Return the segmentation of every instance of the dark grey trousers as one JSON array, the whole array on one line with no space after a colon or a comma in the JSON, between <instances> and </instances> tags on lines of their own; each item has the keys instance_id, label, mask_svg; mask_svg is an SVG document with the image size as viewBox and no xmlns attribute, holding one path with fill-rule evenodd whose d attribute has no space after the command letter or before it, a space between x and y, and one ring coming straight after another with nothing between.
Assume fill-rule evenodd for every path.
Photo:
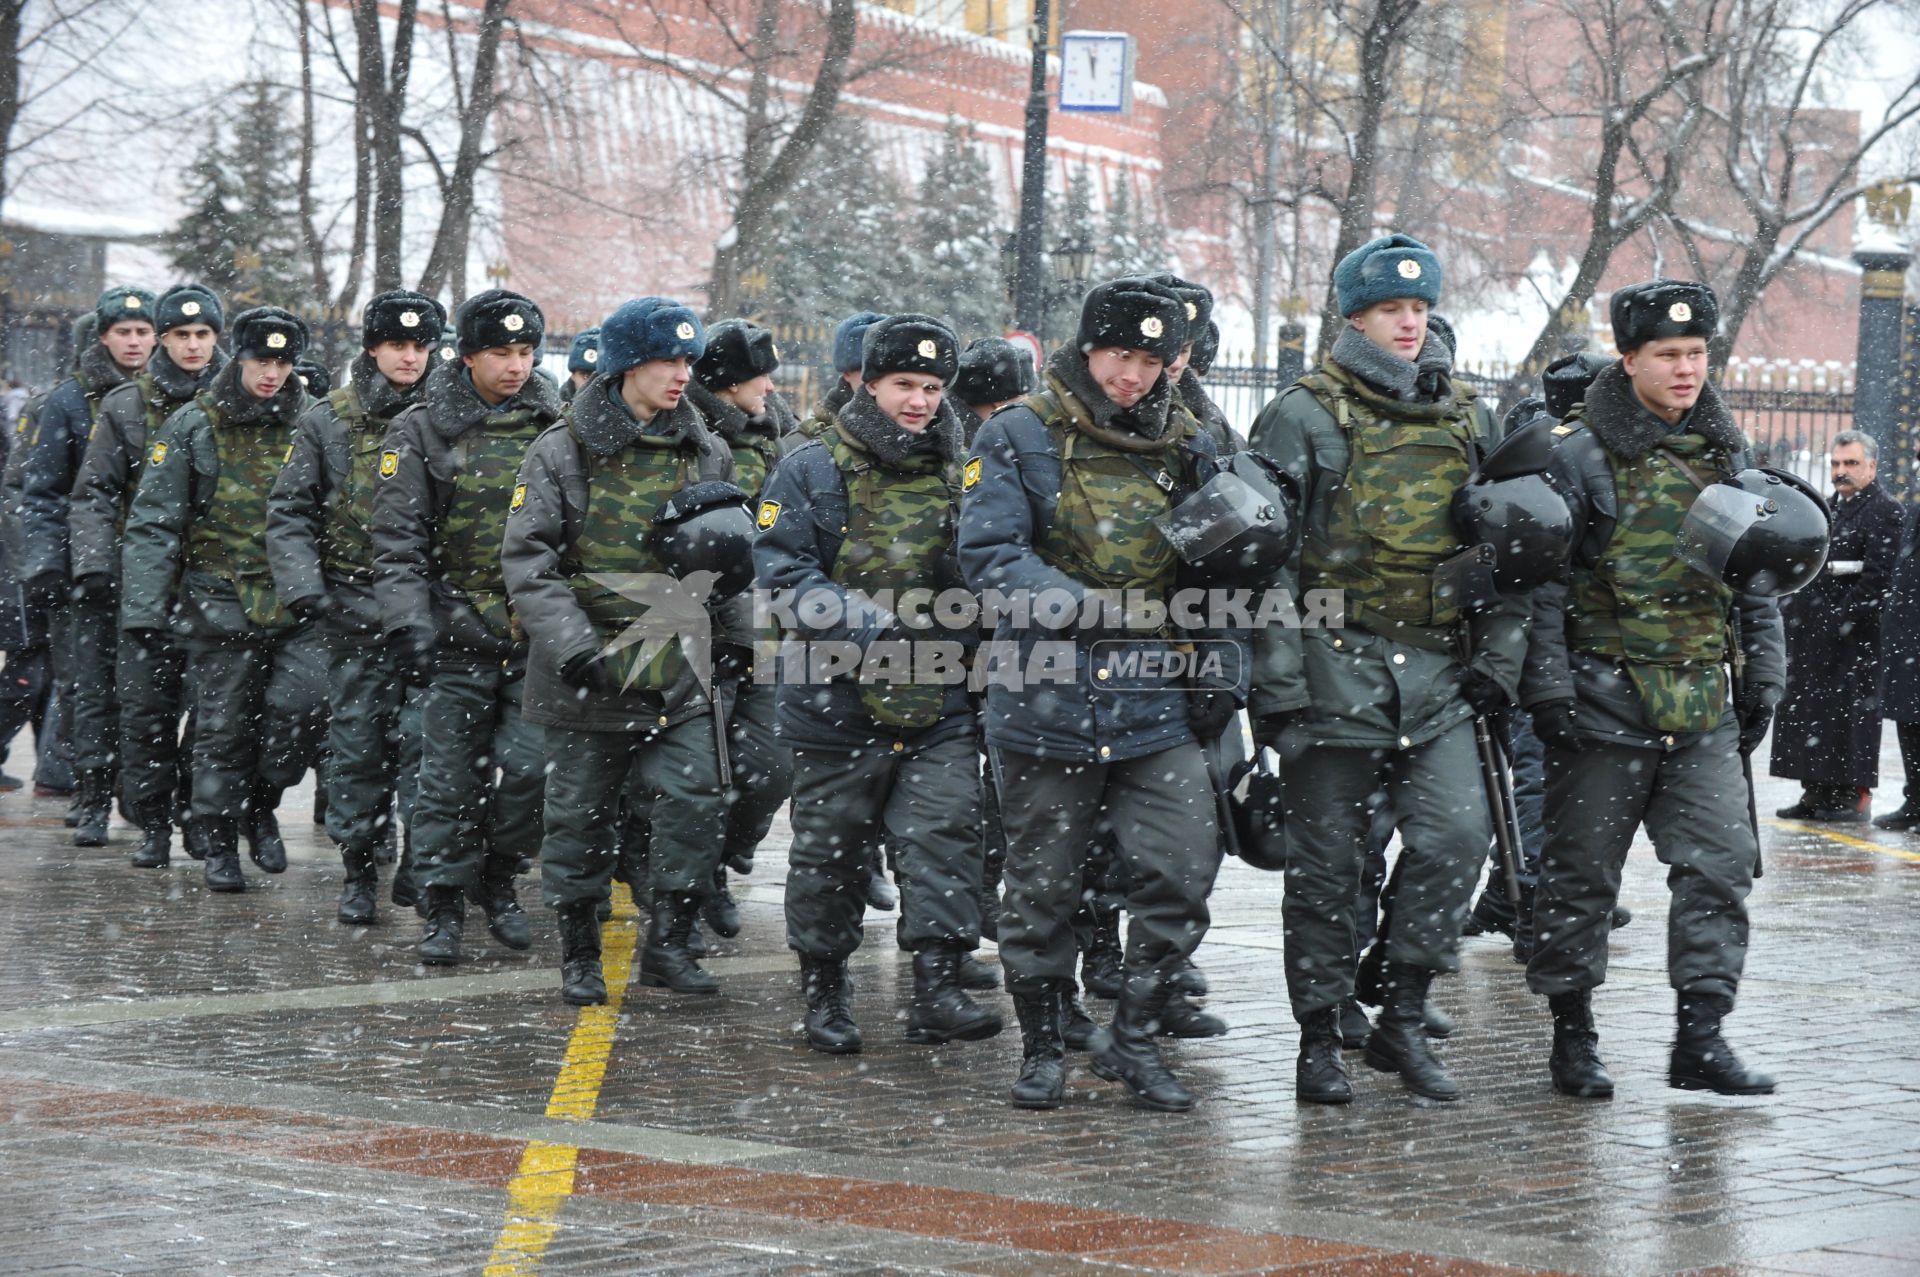
<instances>
[{"instance_id":1,"label":"dark grey trousers","mask_svg":"<svg viewBox=\"0 0 1920 1277\"><path fill-rule=\"evenodd\" d=\"M1617 901L1625 859L1637 829L1645 824L1659 860L1669 868L1668 966L1671 985L1680 992L1732 997L1737 991L1748 944L1747 900L1757 853L1737 747L1738 729L1730 720L1717 729L1672 752L1590 742L1578 753L1547 751L1546 841L1535 899L1535 950L1526 975L1530 989L1543 995L1596 988L1606 977L1611 912Z\"/></svg>"},{"instance_id":2,"label":"dark grey trousers","mask_svg":"<svg viewBox=\"0 0 1920 1277\"><path fill-rule=\"evenodd\" d=\"M1113 763L1071 763L1002 751L999 755L1002 814L1008 844L999 948L1010 989L1038 991L1074 977L1077 949L1071 923L1080 905L1087 850L1108 830L1128 873L1128 970L1167 969L1196 950L1210 922L1206 903L1222 860L1215 802L1200 745L1189 742L1150 756Z\"/></svg>"},{"instance_id":3,"label":"dark grey trousers","mask_svg":"<svg viewBox=\"0 0 1920 1277\"><path fill-rule=\"evenodd\" d=\"M247 643L188 643L195 692L196 723L193 738L193 817L239 819L254 782L276 794L296 782L317 753L325 706L324 655L311 633L299 633L276 641Z\"/></svg>"},{"instance_id":4,"label":"dark grey trousers","mask_svg":"<svg viewBox=\"0 0 1920 1277\"><path fill-rule=\"evenodd\" d=\"M510 879L520 857L535 855L539 846L546 760L541 730L523 723L520 707L523 679L502 668L444 666L435 672L422 704L422 751L412 831L417 882L423 887L456 887L471 893L478 888L483 874Z\"/></svg>"},{"instance_id":5,"label":"dark grey trousers","mask_svg":"<svg viewBox=\"0 0 1920 1277\"><path fill-rule=\"evenodd\" d=\"M394 814L396 790L400 793L399 816L410 823L420 754L419 714L408 714L408 691L393 660L381 644L338 641L329 656L329 709L326 827L336 845L363 854L374 852Z\"/></svg>"}]
</instances>

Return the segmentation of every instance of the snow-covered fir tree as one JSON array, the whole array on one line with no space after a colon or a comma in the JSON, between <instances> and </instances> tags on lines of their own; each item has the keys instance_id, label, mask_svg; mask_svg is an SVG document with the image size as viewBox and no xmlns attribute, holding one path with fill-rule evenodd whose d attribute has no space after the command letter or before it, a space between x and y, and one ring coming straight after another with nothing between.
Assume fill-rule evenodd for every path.
<instances>
[{"instance_id":1,"label":"snow-covered fir tree","mask_svg":"<svg viewBox=\"0 0 1920 1277\"><path fill-rule=\"evenodd\" d=\"M903 233L903 193L874 152L873 140L859 121L842 117L829 126L809 165L783 201L759 260L767 278L765 313L771 320L809 324L831 324L850 313L865 309L892 311L913 303L920 292L911 244Z\"/></svg>"},{"instance_id":2,"label":"snow-covered fir tree","mask_svg":"<svg viewBox=\"0 0 1920 1277\"><path fill-rule=\"evenodd\" d=\"M940 148L929 163L921 185L912 238L916 253L915 286L921 299L915 304L945 319L964 340L1002 332L1010 313L1002 272L998 226L1001 220L991 192L991 171L970 130L950 119Z\"/></svg>"},{"instance_id":3,"label":"snow-covered fir tree","mask_svg":"<svg viewBox=\"0 0 1920 1277\"><path fill-rule=\"evenodd\" d=\"M187 212L166 237L163 245L171 263L185 276L205 283L223 294L231 310L264 303L293 307L305 300L311 287L302 266L304 255L293 175L296 141L284 94L264 80L241 86L241 109L230 130L216 128L191 166Z\"/></svg>"}]
</instances>

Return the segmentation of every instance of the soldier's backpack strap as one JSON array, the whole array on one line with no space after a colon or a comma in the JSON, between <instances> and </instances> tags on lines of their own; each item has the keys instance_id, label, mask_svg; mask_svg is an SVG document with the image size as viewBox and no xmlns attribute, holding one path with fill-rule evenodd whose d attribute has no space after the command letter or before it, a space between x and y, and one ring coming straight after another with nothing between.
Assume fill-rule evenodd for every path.
<instances>
[{"instance_id":1,"label":"soldier's backpack strap","mask_svg":"<svg viewBox=\"0 0 1920 1277\"><path fill-rule=\"evenodd\" d=\"M352 430L360 430L368 419L368 415L355 389L350 385L330 391L327 400L333 412Z\"/></svg>"}]
</instances>

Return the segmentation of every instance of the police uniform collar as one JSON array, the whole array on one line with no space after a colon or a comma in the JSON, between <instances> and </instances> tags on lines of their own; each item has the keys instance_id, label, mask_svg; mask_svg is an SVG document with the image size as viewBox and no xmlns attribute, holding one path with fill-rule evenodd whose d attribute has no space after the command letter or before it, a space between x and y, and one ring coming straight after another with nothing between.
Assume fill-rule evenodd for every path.
<instances>
[{"instance_id":1,"label":"police uniform collar","mask_svg":"<svg viewBox=\"0 0 1920 1277\"><path fill-rule=\"evenodd\" d=\"M1430 332L1415 360L1409 361L1380 346L1349 324L1340 331L1329 354L1332 361L1381 395L1399 403L1422 405L1446 403L1452 399L1452 353L1445 343Z\"/></svg>"},{"instance_id":2,"label":"police uniform collar","mask_svg":"<svg viewBox=\"0 0 1920 1277\"><path fill-rule=\"evenodd\" d=\"M751 416L734 403L723 398L694 381L687 385L686 394L712 431L730 444L744 442L749 436L758 435L770 440L777 437L777 428L768 415Z\"/></svg>"},{"instance_id":3,"label":"police uniform collar","mask_svg":"<svg viewBox=\"0 0 1920 1277\"><path fill-rule=\"evenodd\" d=\"M641 423L618 393L621 375L601 373L580 388L569 408L572 431L583 447L597 457L608 457L646 438L672 444L689 443L702 452L709 448L712 437L691 400L684 395L678 404L655 415L650 421Z\"/></svg>"},{"instance_id":4,"label":"police uniform collar","mask_svg":"<svg viewBox=\"0 0 1920 1277\"><path fill-rule=\"evenodd\" d=\"M132 375L118 365L103 345L96 341L82 351L77 361L76 376L86 393L97 400L107 392L131 379Z\"/></svg>"},{"instance_id":5,"label":"police uniform collar","mask_svg":"<svg viewBox=\"0 0 1920 1277\"><path fill-rule=\"evenodd\" d=\"M856 389L836 416L840 433L850 444L873 456L881 465L894 469L911 467L929 457L936 462L958 463L964 454L964 430L949 398L943 396L928 429L918 434L907 431L884 412L863 385Z\"/></svg>"},{"instance_id":6,"label":"police uniform collar","mask_svg":"<svg viewBox=\"0 0 1920 1277\"><path fill-rule=\"evenodd\" d=\"M1639 461L1661 445L1671 432L1668 424L1640 403L1621 362L1617 361L1601 371L1587 389L1582 415L1606 451L1627 462ZM1704 384L1699 399L1677 428L1700 435L1711 445L1729 452L1741 452L1749 445L1713 384Z\"/></svg>"},{"instance_id":7,"label":"police uniform collar","mask_svg":"<svg viewBox=\"0 0 1920 1277\"><path fill-rule=\"evenodd\" d=\"M423 376L408 387L398 386L381 373L371 354L363 352L354 358L349 368L349 382L366 416L375 421L390 420L407 407L423 398L428 376Z\"/></svg>"},{"instance_id":8,"label":"police uniform collar","mask_svg":"<svg viewBox=\"0 0 1920 1277\"><path fill-rule=\"evenodd\" d=\"M1111 400L1091 377L1085 355L1071 346L1057 350L1048 358L1046 380L1057 395L1063 392L1074 402L1063 405L1080 429L1101 442L1128 451L1159 451L1178 433L1172 428L1175 390L1164 372L1141 400L1125 410Z\"/></svg>"},{"instance_id":9,"label":"police uniform collar","mask_svg":"<svg viewBox=\"0 0 1920 1277\"><path fill-rule=\"evenodd\" d=\"M289 424L297 418L305 402L304 391L296 377L291 376L270 398L263 400L246 390L241 380L242 364L237 359L227 363L211 381L207 390L219 412L221 427L255 427L276 424Z\"/></svg>"},{"instance_id":10,"label":"police uniform collar","mask_svg":"<svg viewBox=\"0 0 1920 1277\"><path fill-rule=\"evenodd\" d=\"M171 405L177 405L190 399L201 390L207 388L227 363L226 353L218 347L214 348L211 359L198 373L188 373L172 361L164 346L157 346L142 372L157 392L160 402Z\"/></svg>"},{"instance_id":11,"label":"police uniform collar","mask_svg":"<svg viewBox=\"0 0 1920 1277\"><path fill-rule=\"evenodd\" d=\"M533 374L516 394L496 405L488 404L474 387L461 360L449 360L442 363L428 375L421 400L428 406L430 423L437 432L450 443L491 417L524 412L530 420L543 425L559 419L563 407L557 388L543 376Z\"/></svg>"}]
</instances>

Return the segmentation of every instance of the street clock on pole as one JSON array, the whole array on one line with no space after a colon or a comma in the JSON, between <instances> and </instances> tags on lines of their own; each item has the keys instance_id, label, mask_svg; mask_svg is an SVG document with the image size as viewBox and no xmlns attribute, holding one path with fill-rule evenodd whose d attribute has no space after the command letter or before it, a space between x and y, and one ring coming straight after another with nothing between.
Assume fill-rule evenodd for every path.
<instances>
[{"instance_id":1,"label":"street clock on pole","mask_svg":"<svg viewBox=\"0 0 1920 1277\"><path fill-rule=\"evenodd\" d=\"M1062 32L1060 43L1061 68L1058 108L1064 112L1124 113L1130 110L1134 69L1135 47L1133 37L1124 33L1084 31Z\"/></svg>"}]
</instances>

